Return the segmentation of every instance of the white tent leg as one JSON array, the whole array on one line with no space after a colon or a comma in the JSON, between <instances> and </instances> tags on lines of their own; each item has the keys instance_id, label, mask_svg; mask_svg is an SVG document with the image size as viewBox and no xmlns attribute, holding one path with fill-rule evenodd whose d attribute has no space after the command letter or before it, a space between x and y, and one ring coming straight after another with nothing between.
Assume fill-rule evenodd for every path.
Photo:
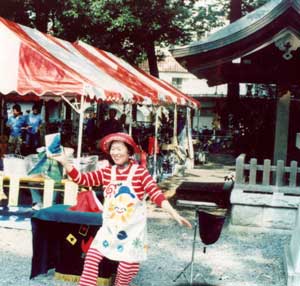
<instances>
[{"instance_id":1,"label":"white tent leg","mask_svg":"<svg viewBox=\"0 0 300 286\"><path fill-rule=\"evenodd\" d=\"M84 105L85 101L85 97L83 96L80 97L80 106L78 107L75 106L79 104L77 103L74 104L68 100L65 96L62 96L62 97L79 115L79 123L78 138L77 155L77 159L79 159L81 155L82 144L83 128L84 113L85 107Z\"/></svg>"},{"instance_id":2,"label":"white tent leg","mask_svg":"<svg viewBox=\"0 0 300 286\"><path fill-rule=\"evenodd\" d=\"M158 141L157 137L158 133L158 123L159 111L159 107L156 111L155 118L155 127L154 144L153 165L154 163L153 170L153 177L156 181L157 179L157 149Z\"/></svg>"},{"instance_id":3,"label":"white tent leg","mask_svg":"<svg viewBox=\"0 0 300 286\"><path fill-rule=\"evenodd\" d=\"M129 108L130 119L129 126L129 135L132 136L132 103L130 103Z\"/></svg>"},{"instance_id":4,"label":"white tent leg","mask_svg":"<svg viewBox=\"0 0 300 286\"><path fill-rule=\"evenodd\" d=\"M81 155L82 145L83 129L84 111L84 96L81 96L80 100L80 104L79 121L79 125L78 138L77 155L77 159L79 159Z\"/></svg>"},{"instance_id":5,"label":"white tent leg","mask_svg":"<svg viewBox=\"0 0 300 286\"><path fill-rule=\"evenodd\" d=\"M200 139L200 109L197 109L197 139Z\"/></svg>"},{"instance_id":6,"label":"white tent leg","mask_svg":"<svg viewBox=\"0 0 300 286\"><path fill-rule=\"evenodd\" d=\"M176 145L176 146L178 145L177 134L177 127L178 117L178 113L177 104L175 104L174 109L174 118L173 133L173 140L172 144Z\"/></svg>"},{"instance_id":7,"label":"white tent leg","mask_svg":"<svg viewBox=\"0 0 300 286\"><path fill-rule=\"evenodd\" d=\"M190 168L194 168L194 152L192 138L192 134L191 117L191 110L188 106L187 108L187 135L189 156L191 161Z\"/></svg>"}]
</instances>

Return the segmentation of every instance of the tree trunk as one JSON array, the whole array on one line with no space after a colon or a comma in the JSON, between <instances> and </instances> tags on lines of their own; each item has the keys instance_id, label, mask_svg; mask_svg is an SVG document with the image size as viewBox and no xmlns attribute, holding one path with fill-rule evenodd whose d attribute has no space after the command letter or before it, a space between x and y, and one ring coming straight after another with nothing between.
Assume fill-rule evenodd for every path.
<instances>
[{"instance_id":1,"label":"tree trunk","mask_svg":"<svg viewBox=\"0 0 300 286\"><path fill-rule=\"evenodd\" d=\"M231 0L230 2L230 6L229 19L230 23L231 23L237 20L242 17L242 0Z\"/></svg>"},{"instance_id":2,"label":"tree trunk","mask_svg":"<svg viewBox=\"0 0 300 286\"><path fill-rule=\"evenodd\" d=\"M157 60L155 49L155 43L156 42L152 41L148 43L146 47L146 51L148 60L150 74L158 78L159 78L159 73L158 69Z\"/></svg>"},{"instance_id":3,"label":"tree trunk","mask_svg":"<svg viewBox=\"0 0 300 286\"><path fill-rule=\"evenodd\" d=\"M36 29L37 29L42 32L47 33L48 31L49 11L50 13L49 8L46 4L46 2L42 1L38 0L40 1L35 1L34 5L35 7L36 16L35 25Z\"/></svg>"}]
</instances>

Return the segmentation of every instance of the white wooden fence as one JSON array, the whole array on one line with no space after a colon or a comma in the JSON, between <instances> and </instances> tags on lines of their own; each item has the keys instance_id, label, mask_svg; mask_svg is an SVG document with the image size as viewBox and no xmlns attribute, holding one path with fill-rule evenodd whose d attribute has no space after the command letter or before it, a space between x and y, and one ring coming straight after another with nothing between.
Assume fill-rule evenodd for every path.
<instances>
[{"instance_id":1,"label":"white wooden fence","mask_svg":"<svg viewBox=\"0 0 300 286\"><path fill-rule=\"evenodd\" d=\"M234 187L232 191L230 199L232 206L232 218L233 224L262 226L284 228L291 228L294 224L296 211L300 203L300 169L296 161L291 161L290 166L285 166L283 160L278 160L276 165L272 165L270 159L265 159L262 165L257 164L257 159L253 158L247 163L245 160L245 154L241 154L236 160L236 178Z\"/></svg>"},{"instance_id":2,"label":"white wooden fence","mask_svg":"<svg viewBox=\"0 0 300 286\"><path fill-rule=\"evenodd\" d=\"M0 172L0 197L4 198L4 187L9 188L8 199L8 206L18 206L20 192L25 189L39 189L43 191L43 207L50 207L53 203L54 192L64 192L64 196L63 203L68 205L72 205L76 204L76 200L78 189L78 185L71 181L67 180L63 180L55 187L55 180L40 178L23 178L11 176L4 176L3 172ZM28 185L28 183L34 183L34 186Z\"/></svg>"},{"instance_id":3,"label":"white wooden fence","mask_svg":"<svg viewBox=\"0 0 300 286\"><path fill-rule=\"evenodd\" d=\"M245 154L241 154L236 160L236 175L235 188L242 188L247 191L272 193L276 192L295 195L300 196L300 182L299 178L300 170L297 161L291 161L290 166L284 166L284 161L278 160L276 165L271 165L271 160L265 159L263 165L257 165L257 159L251 158L249 163L245 163Z\"/></svg>"}]
</instances>

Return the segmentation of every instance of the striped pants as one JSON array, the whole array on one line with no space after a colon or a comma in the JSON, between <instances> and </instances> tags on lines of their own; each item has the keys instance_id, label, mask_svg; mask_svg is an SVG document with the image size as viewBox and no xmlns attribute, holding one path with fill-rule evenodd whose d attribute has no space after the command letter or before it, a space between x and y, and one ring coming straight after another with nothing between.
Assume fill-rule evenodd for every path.
<instances>
[{"instance_id":1,"label":"striped pants","mask_svg":"<svg viewBox=\"0 0 300 286\"><path fill-rule=\"evenodd\" d=\"M83 271L78 286L97 286L98 271L98 267L103 258L103 256L98 250L94 248L90 248L88 251L85 259ZM135 277L138 272L139 268L139 263L135 263L123 262L120 261L118 266L117 273L114 286L129 286L131 280Z\"/></svg>"}]
</instances>

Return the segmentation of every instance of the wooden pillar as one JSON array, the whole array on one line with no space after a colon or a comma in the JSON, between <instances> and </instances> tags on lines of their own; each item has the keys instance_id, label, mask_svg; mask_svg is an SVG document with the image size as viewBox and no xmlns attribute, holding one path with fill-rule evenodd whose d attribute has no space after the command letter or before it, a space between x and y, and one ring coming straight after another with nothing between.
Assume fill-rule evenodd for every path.
<instances>
[{"instance_id":1,"label":"wooden pillar","mask_svg":"<svg viewBox=\"0 0 300 286\"><path fill-rule=\"evenodd\" d=\"M276 120L275 139L274 150L273 161L275 165L278 160L282 160L286 163L288 144L289 119L290 105L291 94L289 90L285 89L279 89L279 94L277 103Z\"/></svg>"}]
</instances>

